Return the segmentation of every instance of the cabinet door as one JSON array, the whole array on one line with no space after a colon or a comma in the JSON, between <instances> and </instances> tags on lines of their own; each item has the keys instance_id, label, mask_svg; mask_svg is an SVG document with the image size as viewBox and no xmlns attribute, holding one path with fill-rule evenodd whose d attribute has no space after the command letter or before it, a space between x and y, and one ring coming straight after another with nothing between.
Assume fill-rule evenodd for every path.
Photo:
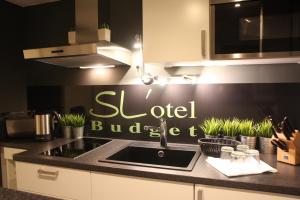
<instances>
[{"instance_id":1,"label":"cabinet door","mask_svg":"<svg viewBox=\"0 0 300 200\"><path fill-rule=\"evenodd\" d=\"M16 176L15 161L13 160L13 156L16 154L26 151L27 150L21 149L20 149L4 147L3 150L3 156L1 156L2 175L2 181L3 187L5 187L11 189L16 189L17 185L16 180Z\"/></svg>"},{"instance_id":2,"label":"cabinet door","mask_svg":"<svg viewBox=\"0 0 300 200\"><path fill-rule=\"evenodd\" d=\"M276 0L278 1L270 0L262 0L263 4L263 52L286 52L291 51L292 45L292 1L290 0Z\"/></svg>"},{"instance_id":3,"label":"cabinet door","mask_svg":"<svg viewBox=\"0 0 300 200\"><path fill-rule=\"evenodd\" d=\"M82 200L91 200L91 186L90 173L89 171L85 171L56 167L35 164L19 162L16 162L17 184L17 189L23 191L40 194L48 196L56 197L65 199Z\"/></svg>"},{"instance_id":4,"label":"cabinet door","mask_svg":"<svg viewBox=\"0 0 300 200\"><path fill-rule=\"evenodd\" d=\"M300 1L298 0L292 0L292 5L291 7L293 8L292 21L293 26L292 27L292 36L293 40L292 45L292 51L298 51L297 55L299 55L300 47Z\"/></svg>"},{"instance_id":5,"label":"cabinet door","mask_svg":"<svg viewBox=\"0 0 300 200\"><path fill-rule=\"evenodd\" d=\"M195 200L215 200L219 199L238 200L287 200L293 200L300 199L300 197L294 196L283 195L271 193L260 192L245 190L238 189L234 189L218 187L202 185L196 185L195 190Z\"/></svg>"},{"instance_id":6,"label":"cabinet door","mask_svg":"<svg viewBox=\"0 0 300 200\"><path fill-rule=\"evenodd\" d=\"M214 16L212 19L214 24L213 26L214 30L213 32L215 37L214 48L214 53L217 54L247 53L255 53L260 51L260 24L261 2L258 0L252 1L245 1L234 3L226 3L216 4L212 13Z\"/></svg>"},{"instance_id":7,"label":"cabinet door","mask_svg":"<svg viewBox=\"0 0 300 200\"><path fill-rule=\"evenodd\" d=\"M92 178L92 200L118 200L122 199L131 200L189 200L194 200L194 184L189 184L173 182L131 177L118 175L109 174L97 173L92 172L91 176Z\"/></svg>"},{"instance_id":8,"label":"cabinet door","mask_svg":"<svg viewBox=\"0 0 300 200\"><path fill-rule=\"evenodd\" d=\"M147 63L161 62L159 63L185 61L197 61L208 58L209 36L209 0L143 0L143 33L144 55L144 61Z\"/></svg>"}]
</instances>

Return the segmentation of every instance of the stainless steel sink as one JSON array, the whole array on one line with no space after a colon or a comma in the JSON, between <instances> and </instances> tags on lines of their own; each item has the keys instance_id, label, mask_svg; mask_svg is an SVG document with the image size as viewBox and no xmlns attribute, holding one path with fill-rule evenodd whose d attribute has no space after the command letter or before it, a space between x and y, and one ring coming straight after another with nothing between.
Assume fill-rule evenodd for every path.
<instances>
[{"instance_id":1,"label":"stainless steel sink","mask_svg":"<svg viewBox=\"0 0 300 200\"><path fill-rule=\"evenodd\" d=\"M119 151L114 153L105 159L98 161L102 162L106 162L122 164L142 166L170 169L189 171L192 170L200 154L199 148L183 147L170 147L166 148L142 146L129 145Z\"/></svg>"}]
</instances>

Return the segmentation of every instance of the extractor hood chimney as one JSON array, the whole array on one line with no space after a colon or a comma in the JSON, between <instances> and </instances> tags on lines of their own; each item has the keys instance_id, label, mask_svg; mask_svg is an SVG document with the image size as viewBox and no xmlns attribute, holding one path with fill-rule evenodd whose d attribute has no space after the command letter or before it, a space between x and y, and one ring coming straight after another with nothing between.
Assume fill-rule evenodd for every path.
<instances>
[{"instance_id":1,"label":"extractor hood chimney","mask_svg":"<svg viewBox=\"0 0 300 200\"><path fill-rule=\"evenodd\" d=\"M124 65L131 65L131 51L125 48L104 40L99 41L98 36L98 0L75 0L75 19L76 25L75 29L76 33L75 40L75 44L64 46L53 47L34 49L23 50L24 58L54 65L73 68L99 66Z\"/></svg>"}]
</instances>

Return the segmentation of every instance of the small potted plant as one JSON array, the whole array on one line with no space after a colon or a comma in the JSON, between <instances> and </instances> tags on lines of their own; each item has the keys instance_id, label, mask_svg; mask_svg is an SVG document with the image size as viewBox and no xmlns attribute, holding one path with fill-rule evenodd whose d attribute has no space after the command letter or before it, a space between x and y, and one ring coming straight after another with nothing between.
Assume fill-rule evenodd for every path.
<instances>
[{"instance_id":1,"label":"small potted plant","mask_svg":"<svg viewBox=\"0 0 300 200\"><path fill-rule=\"evenodd\" d=\"M262 153L271 154L275 153L276 149L271 143L273 132L272 127L272 123L268 120L263 120L263 121L257 124L256 126L256 130L257 134L259 137L259 144L260 152Z\"/></svg>"},{"instance_id":2,"label":"small potted plant","mask_svg":"<svg viewBox=\"0 0 300 200\"><path fill-rule=\"evenodd\" d=\"M75 114L71 114L70 117L72 129L73 138L81 138L83 137L85 121L85 117L83 115Z\"/></svg>"},{"instance_id":3,"label":"small potted plant","mask_svg":"<svg viewBox=\"0 0 300 200\"><path fill-rule=\"evenodd\" d=\"M100 27L100 29L98 29L98 38L101 42L102 39L102 41L104 40L110 42L111 40L111 32L108 24L107 23L103 23Z\"/></svg>"},{"instance_id":4,"label":"small potted plant","mask_svg":"<svg viewBox=\"0 0 300 200\"><path fill-rule=\"evenodd\" d=\"M229 119L225 120L223 124L222 130L223 136L226 140L227 139L237 140L237 137L239 133L240 129L239 130L240 120L236 118L235 118L231 120Z\"/></svg>"},{"instance_id":5,"label":"small potted plant","mask_svg":"<svg viewBox=\"0 0 300 200\"><path fill-rule=\"evenodd\" d=\"M70 114L65 114L63 115L59 118L59 122L62 128L64 138L70 138L72 137L71 130L71 125Z\"/></svg>"},{"instance_id":6,"label":"small potted plant","mask_svg":"<svg viewBox=\"0 0 300 200\"><path fill-rule=\"evenodd\" d=\"M203 121L203 122L200 126L200 127L204 133L205 134L205 138L218 138L221 133L223 124L223 120L214 118L210 118L212 119L207 119Z\"/></svg>"},{"instance_id":7,"label":"small potted plant","mask_svg":"<svg viewBox=\"0 0 300 200\"><path fill-rule=\"evenodd\" d=\"M245 120L241 120L239 124L239 131L241 135L241 143L244 144L248 145L250 148L251 149L255 149L256 147L256 140L257 140L255 127L254 125L254 121L252 120L247 119Z\"/></svg>"}]
</instances>

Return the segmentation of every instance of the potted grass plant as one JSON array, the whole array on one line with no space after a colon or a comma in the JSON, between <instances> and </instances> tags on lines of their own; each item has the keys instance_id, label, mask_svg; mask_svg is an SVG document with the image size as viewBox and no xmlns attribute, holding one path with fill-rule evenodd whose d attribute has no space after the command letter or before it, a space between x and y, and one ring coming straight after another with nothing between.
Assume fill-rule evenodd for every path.
<instances>
[{"instance_id":1,"label":"potted grass plant","mask_svg":"<svg viewBox=\"0 0 300 200\"><path fill-rule=\"evenodd\" d=\"M256 148L256 144L257 136L253 120L245 119L247 120L241 120L239 124L239 130L241 137L241 143L244 144L248 145L251 148L249 149L254 149Z\"/></svg>"},{"instance_id":2,"label":"potted grass plant","mask_svg":"<svg viewBox=\"0 0 300 200\"><path fill-rule=\"evenodd\" d=\"M73 138L81 138L83 137L85 121L85 117L83 115L75 114L71 114L70 117L70 121L72 129L72 132Z\"/></svg>"},{"instance_id":3,"label":"potted grass plant","mask_svg":"<svg viewBox=\"0 0 300 200\"><path fill-rule=\"evenodd\" d=\"M200 126L201 130L204 132L205 136L205 138L218 138L221 133L223 124L223 120L215 118L211 118L203 121L203 122Z\"/></svg>"},{"instance_id":4,"label":"potted grass plant","mask_svg":"<svg viewBox=\"0 0 300 200\"><path fill-rule=\"evenodd\" d=\"M70 138L72 137L71 130L71 115L69 114L66 114L62 115L59 119L59 124L60 124L62 128L63 136L65 138Z\"/></svg>"},{"instance_id":5,"label":"potted grass plant","mask_svg":"<svg viewBox=\"0 0 300 200\"><path fill-rule=\"evenodd\" d=\"M100 27L100 29L98 29L98 38L101 42L102 39L102 41L104 40L110 42L111 40L111 32L108 24L107 23L103 23Z\"/></svg>"},{"instance_id":6,"label":"potted grass plant","mask_svg":"<svg viewBox=\"0 0 300 200\"><path fill-rule=\"evenodd\" d=\"M274 148L274 147L271 143L273 132L272 127L272 123L268 120L263 120L263 121L257 124L256 127L256 131L259 138L259 148L261 153L270 154L272 154L276 152L276 148Z\"/></svg>"},{"instance_id":7,"label":"potted grass plant","mask_svg":"<svg viewBox=\"0 0 300 200\"><path fill-rule=\"evenodd\" d=\"M224 120L223 126L222 128L223 138L228 139L237 140L237 138L239 134L240 128L239 130L240 120L236 118L233 119L228 119Z\"/></svg>"}]
</instances>

